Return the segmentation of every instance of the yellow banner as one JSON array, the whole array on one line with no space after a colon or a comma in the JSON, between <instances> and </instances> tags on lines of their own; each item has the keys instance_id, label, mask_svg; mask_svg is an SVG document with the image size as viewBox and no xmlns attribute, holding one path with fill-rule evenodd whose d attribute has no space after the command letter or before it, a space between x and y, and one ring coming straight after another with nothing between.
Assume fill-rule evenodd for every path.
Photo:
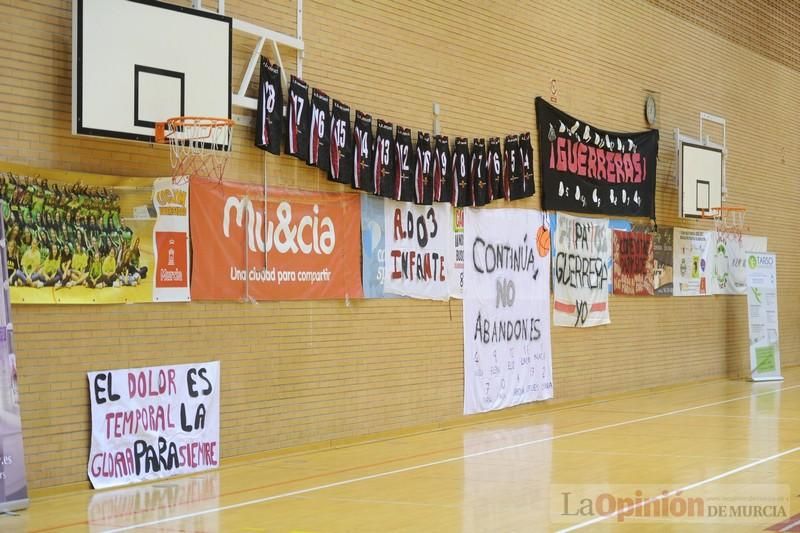
<instances>
[{"instance_id":1,"label":"yellow banner","mask_svg":"<svg viewBox=\"0 0 800 533\"><path fill-rule=\"evenodd\" d=\"M38 168L8 163L0 163L0 196L6 231L11 303L38 304L64 303L75 304L153 302L153 227L155 223L155 211L152 205L152 178L123 177Z\"/></svg>"}]
</instances>

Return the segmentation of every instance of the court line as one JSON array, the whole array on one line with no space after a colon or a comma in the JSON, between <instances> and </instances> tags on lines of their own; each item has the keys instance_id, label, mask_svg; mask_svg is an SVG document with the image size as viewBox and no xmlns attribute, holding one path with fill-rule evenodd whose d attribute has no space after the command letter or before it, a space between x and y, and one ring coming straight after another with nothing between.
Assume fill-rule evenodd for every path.
<instances>
[{"instance_id":1,"label":"court line","mask_svg":"<svg viewBox=\"0 0 800 533\"><path fill-rule=\"evenodd\" d=\"M456 451L460 447L450 447L412 455L400 456L387 460L374 463L357 465L337 470L320 472L299 478L289 479L258 486L221 493L213 497L201 498L188 502L163 505L152 508L146 508L118 514L103 520L109 520L135 516L192 504L196 504L212 499L225 497L277 487L324 477L328 477L356 470L360 470L447 452ZM594 400L589 402L571 406L559 407L535 413L520 414L516 417L535 417L545 414L550 414L567 410L577 410L583 408L590 408L618 401L634 399L644 397L655 397L668 391L652 391L648 392L635 392L623 398ZM87 520L80 522L64 525L58 525L32 531L29 533L46 533L58 530L64 527L83 525L91 525L111 527L125 527L112 524L90 524ZM263 464L267 462L281 461L286 458L278 456L224 467L220 470L229 470ZM465 424L461 427L478 427L496 423L498 421L480 421L469 424ZM674 387L670 387L670 391L696 387L705 383L696 383ZM670 454L645 454L660 457L704 457ZM687 416L708 417L732 417L737 415L703 415L697 414ZM383 440L376 440L353 445L360 446L377 442L386 442ZM616 414L627 414L627 411L611 410ZM410 434L399 438L405 439L419 434ZM565 453L582 453L574 450L566 450ZM314 453L334 451L331 449L324 449ZM445 428L437 431L450 431L456 428ZM515 417L508 416L502 420L507 420ZM786 387L779 390L787 390L794 387ZM296 455L286 456L291 459ZM744 416L736 416L740 418L749 418ZM611 453L609 452L594 452L598 453ZM784 420L795 420L787 418Z\"/></svg>"},{"instance_id":2,"label":"court line","mask_svg":"<svg viewBox=\"0 0 800 533\"><path fill-rule=\"evenodd\" d=\"M721 473L711 477L659 495L615 511L557 531L560 533L566 533L587 527L628 512L633 511L642 506L659 501L725 478L784 456L800 451L800 446L762 458Z\"/></svg>"},{"instance_id":3,"label":"court line","mask_svg":"<svg viewBox=\"0 0 800 533\"><path fill-rule=\"evenodd\" d=\"M402 456L383 461L358 465L332 471L326 471L308 475L303 477L282 480L259 486L225 492L212 496L200 498L187 502L172 503L149 508L135 510L114 515L99 521L107 521L184 506L197 504L207 500L238 495L243 493L257 491L334 475L342 474L357 470L376 467L398 462L454 451L456 447L450 447L444 449L432 450L418 454ZM69 527L84 525L98 525L108 527L125 527L111 524L97 524L84 521L67 524L62 524L29 531L28 533L47 533ZM215 472L213 471L204 471L203 475ZM254 464L261 464L260 460Z\"/></svg>"},{"instance_id":4,"label":"court line","mask_svg":"<svg viewBox=\"0 0 800 533\"><path fill-rule=\"evenodd\" d=\"M545 442L553 441L598 431L620 427L692 411L799 388L800 384L699 405L648 416L543 438L533 440L472 453L450 458L338 481L242 502L174 516L114 529L107 530L106 533L117 533L155 526L166 523L259 504L327 489L390 476L441 465L528 446ZM799 446L791 451L800 450Z\"/></svg>"},{"instance_id":5,"label":"court line","mask_svg":"<svg viewBox=\"0 0 800 533\"><path fill-rule=\"evenodd\" d=\"M790 531L795 527L799 525L800 525L800 520L798 520L786 526L782 527L779 531L781 532L785 532Z\"/></svg>"},{"instance_id":6,"label":"court line","mask_svg":"<svg viewBox=\"0 0 800 533\"><path fill-rule=\"evenodd\" d=\"M800 524L800 513L797 513L788 518L783 520L764 529L764 531L777 531L781 532L790 531L795 526Z\"/></svg>"}]
</instances>

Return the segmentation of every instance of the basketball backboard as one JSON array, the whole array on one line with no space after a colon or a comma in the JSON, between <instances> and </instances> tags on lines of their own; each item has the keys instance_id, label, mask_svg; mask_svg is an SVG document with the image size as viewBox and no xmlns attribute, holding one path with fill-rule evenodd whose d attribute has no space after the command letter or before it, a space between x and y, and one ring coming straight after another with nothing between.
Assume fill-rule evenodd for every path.
<instances>
[{"instance_id":1,"label":"basketball backboard","mask_svg":"<svg viewBox=\"0 0 800 533\"><path fill-rule=\"evenodd\" d=\"M73 0L73 134L87 135L153 142L155 123L177 116L231 117L231 55L232 19L218 14L151 0Z\"/></svg>"},{"instance_id":2,"label":"basketball backboard","mask_svg":"<svg viewBox=\"0 0 800 533\"><path fill-rule=\"evenodd\" d=\"M722 200L723 149L684 142L680 146L680 213L682 217L698 218L712 209L720 208Z\"/></svg>"}]
</instances>

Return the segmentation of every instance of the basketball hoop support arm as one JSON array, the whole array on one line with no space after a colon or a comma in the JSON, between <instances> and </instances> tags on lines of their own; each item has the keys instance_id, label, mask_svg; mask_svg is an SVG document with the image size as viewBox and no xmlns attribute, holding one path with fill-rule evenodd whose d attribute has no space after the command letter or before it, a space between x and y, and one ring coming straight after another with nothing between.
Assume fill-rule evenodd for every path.
<instances>
[{"instance_id":1,"label":"basketball hoop support arm","mask_svg":"<svg viewBox=\"0 0 800 533\"><path fill-rule=\"evenodd\" d=\"M288 82L285 69L283 65L278 45L282 45L297 50L297 76L302 78L302 72L304 48L304 42L302 38L302 0L297 0L297 38L237 19L233 19L233 30L257 37L258 39L240 84L238 90L232 94L232 105L253 110L257 110L257 99L245 95L247 89L250 84L266 41L270 41L276 61L281 70L283 84L288 87Z\"/></svg>"},{"instance_id":2,"label":"basketball hoop support arm","mask_svg":"<svg viewBox=\"0 0 800 533\"><path fill-rule=\"evenodd\" d=\"M704 122L710 122L719 125L722 129L722 142L723 162L722 169L721 192L723 201L727 198L727 193L726 166L725 162L727 158L727 140L726 121L724 118L704 112L700 112L699 116L700 120L700 139L702 144L707 145L712 145L710 138L706 139L703 133L703 128Z\"/></svg>"}]
</instances>

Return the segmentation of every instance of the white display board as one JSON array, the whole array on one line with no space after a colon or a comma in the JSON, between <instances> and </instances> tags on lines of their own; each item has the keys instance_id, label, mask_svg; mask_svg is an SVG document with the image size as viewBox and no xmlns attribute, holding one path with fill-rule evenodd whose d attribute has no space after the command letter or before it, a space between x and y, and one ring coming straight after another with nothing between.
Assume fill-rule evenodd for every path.
<instances>
[{"instance_id":1,"label":"white display board","mask_svg":"<svg viewBox=\"0 0 800 533\"><path fill-rule=\"evenodd\" d=\"M465 213L465 251L463 320L464 334L464 414L470 414L494 410L553 397L549 299L549 248L538 249L537 236L546 225L546 214L528 209L480 209L466 208Z\"/></svg>"},{"instance_id":2,"label":"white display board","mask_svg":"<svg viewBox=\"0 0 800 533\"><path fill-rule=\"evenodd\" d=\"M702 213L701 209L720 208L722 199L723 150L712 147L699 145L683 142L681 146L680 158L681 162L681 189L680 216L685 217L701 218Z\"/></svg>"},{"instance_id":3,"label":"white display board","mask_svg":"<svg viewBox=\"0 0 800 533\"><path fill-rule=\"evenodd\" d=\"M203 116L231 118L231 53L232 19L217 14L150 0L73 0L73 133L77 134L154 142L154 124L176 116Z\"/></svg>"},{"instance_id":4,"label":"white display board","mask_svg":"<svg viewBox=\"0 0 800 533\"><path fill-rule=\"evenodd\" d=\"M747 253L747 268L749 336L751 379L756 381L782 380L780 363L776 260L775 254L765 253Z\"/></svg>"}]
</instances>

